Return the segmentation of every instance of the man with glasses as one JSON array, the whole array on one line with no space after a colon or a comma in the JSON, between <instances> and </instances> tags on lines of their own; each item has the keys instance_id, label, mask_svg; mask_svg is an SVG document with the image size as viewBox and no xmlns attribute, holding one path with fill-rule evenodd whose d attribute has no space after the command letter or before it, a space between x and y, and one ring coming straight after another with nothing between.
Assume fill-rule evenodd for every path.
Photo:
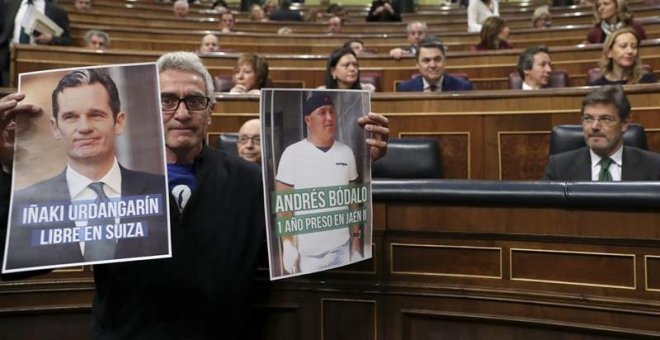
<instances>
[{"instance_id":1,"label":"man with glasses","mask_svg":"<svg viewBox=\"0 0 660 340\"><path fill-rule=\"evenodd\" d=\"M250 325L251 285L254 279L258 255L264 239L265 223L261 174L258 167L236 157L209 147L203 143L209 126L214 105L213 80L199 58L191 52L176 52L163 55L158 61L169 187L172 194L170 213L173 258L94 266L96 292L92 309L94 322L94 338L117 339L251 339L251 334L258 326ZM24 97L19 94L12 94L0 99L0 158L4 171L0 172L0 193L4 194L11 180L7 172L11 169L12 143L12 126L8 122L16 116L33 114L33 107L19 103ZM369 114L357 122L374 136L366 140L373 160L385 155L388 134L387 119L381 115ZM4 199L0 205L0 218L4 218Z\"/></svg>"},{"instance_id":2,"label":"man with glasses","mask_svg":"<svg viewBox=\"0 0 660 340\"><path fill-rule=\"evenodd\" d=\"M127 169L118 162L116 154L115 138L123 133L127 114L122 112L118 90L112 78L99 69L85 69L70 72L60 79L52 94L52 109L51 126L55 139L61 143L67 155L67 166L57 175L16 192L14 199L14 206L42 205L48 203L97 201L142 195L160 195L164 197L165 176ZM163 222L148 223L146 237L114 239L96 239L92 241L71 242L32 246L33 228L28 225L21 225L15 212L7 258L7 269L108 260L144 256L166 255L168 251L167 229ZM109 222L91 219L75 222L79 227ZM130 218L121 218L122 223L129 222Z\"/></svg>"},{"instance_id":3,"label":"man with glasses","mask_svg":"<svg viewBox=\"0 0 660 340\"><path fill-rule=\"evenodd\" d=\"M237 150L240 157L250 162L254 162L260 165L261 159L260 123L259 119L251 119L244 123L239 130L239 135L237 143Z\"/></svg>"},{"instance_id":4,"label":"man with glasses","mask_svg":"<svg viewBox=\"0 0 660 340\"><path fill-rule=\"evenodd\" d=\"M646 151L633 147L623 145L623 136L630 122L630 116L631 106L621 86L617 85L609 85L597 88L587 95L582 101L581 118L584 137L587 146L579 149L550 156L545 172L544 180L579 181L653 181L660 180L660 154Z\"/></svg>"}]
</instances>

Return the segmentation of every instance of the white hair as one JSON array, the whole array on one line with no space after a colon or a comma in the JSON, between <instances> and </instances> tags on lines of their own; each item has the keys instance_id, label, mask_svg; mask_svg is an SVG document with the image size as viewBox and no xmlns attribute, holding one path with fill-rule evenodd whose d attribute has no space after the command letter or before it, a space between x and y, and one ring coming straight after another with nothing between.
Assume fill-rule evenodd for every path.
<instances>
[{"instance_id":1,"label":"white hair","mask_svg":"<svg viewBox=\"0 0 660 340\"><path fill-rule=\"evenodd\" d=\"M215 103L213 79L199 57L193 53L180 51L178 52L173 52L162 55L157 62L158 72L161 73L167 70L176 70L185 72L194 73L202 77L204 80L206 88L206 95L211 99L211 103Z\"/></svg>"}]
</instances>

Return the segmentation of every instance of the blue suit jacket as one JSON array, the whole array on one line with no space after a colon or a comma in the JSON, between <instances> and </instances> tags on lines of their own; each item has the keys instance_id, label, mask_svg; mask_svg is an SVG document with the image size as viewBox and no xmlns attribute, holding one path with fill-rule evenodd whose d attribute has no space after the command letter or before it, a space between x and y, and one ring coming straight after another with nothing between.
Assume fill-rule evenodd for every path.
<instances>
[{"instance_id":1,"label":"blue suit jacket","mask_svg":"<svg viewBox=\"0 0 660 340\"><path fill-rule=\"evenodd\" d=\"M134 257L164 255L168 253L168 246L167 221L169 217L166 213L166 184L164 176L134 171L120 167L122 176L122 196L155 195L160 194L162 198L162 216L121 218L121 222L141 221L147 223L147 237L139 238L123 238L118 240L113 259L118 259ZM78 242L30 247L33 227L17 227L18 222L14 222L10 231L9 246L7 256L7 269L44 266L84 262ZM17 221L19 209L23 206L31 204L43 204L47 202L70 202L70 196L66 179L65 170L58 175L16 192L14 196L12 220ZM69 226L74 222L66 222L61 226Z\"/></svg>"},{"instance_id":2,"label":"blue suit jacket","mask_svg":"<svg viewBox=\"0 0 660 340\"><path fill-rule=\"evenodd\" d=\"M445 73L443 77L442 86L442 91L461 91L472 90L473 86L471 82L467 81L457 78ZM421 92L424 90L423 85L423 79L421 75L419 75L407 81L399 83L397 86L397 92Z\"/></svg>"}]
</instances>

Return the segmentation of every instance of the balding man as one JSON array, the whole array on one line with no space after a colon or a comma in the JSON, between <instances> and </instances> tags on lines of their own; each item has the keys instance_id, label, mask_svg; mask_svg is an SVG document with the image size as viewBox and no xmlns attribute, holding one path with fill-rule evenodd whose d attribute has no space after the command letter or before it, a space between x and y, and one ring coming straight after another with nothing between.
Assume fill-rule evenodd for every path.
<instances>
[{"instance_id":1,"label":"balding man","mask_svg":"<svg viewBox=\"0 0 660 340\"><path fill-rule=\"evenodd\" d=\"M206 53L211 52L215 52L219 51L219 47L220 48L218 39L215 35L211 34L206 34L202 39L201 44L199 50L199 52Z\"/></svg>"},{"instance_id":2,"label":"balding man","mask_svg":"<svg viewBox=\"0 0 660 340\"><path fill-rule=\"evenodd\" d=\"M239 135L237 143L237 149L240 157L250 162L254 162L260 165L261 159L261 151L260 128L260 119L251 119L244 123L239 130Z\"/></svg>"},{"instance_id":3,"label":"balding man","mask_svg":"<svg viewBox=\"0 0 660 340\"><path fill-rule=\"evenodd\" d=\"M178 0L174 3L173 7L173 11L176 18L183 19L187 17L189 10L189 6L187 1L183 0Z\"/></svg>"},{"instance_id":4,"label":"balding man","mask_svg":"<svg viewBox=\"0 0 660 340\"><path fill-rule=\"evenodd\" d=\"M407 47L397 48L392 49L389 53L391 57L395 59L399 59L403 57L411 56L415 55L418 48L419 43L426 37L428 31L426 23L415 21L407 24L407 40L411 45Z\"/></svg>"}]
</instances>

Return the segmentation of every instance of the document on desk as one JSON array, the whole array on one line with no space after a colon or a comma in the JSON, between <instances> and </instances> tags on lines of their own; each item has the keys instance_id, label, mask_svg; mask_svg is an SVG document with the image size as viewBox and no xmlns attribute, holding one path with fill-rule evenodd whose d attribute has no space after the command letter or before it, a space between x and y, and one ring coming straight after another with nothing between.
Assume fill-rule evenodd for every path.
<instances>
[{"instance_id":1,"label":"document on desk","mask_svg":"<svg viewBox=\"0 0 660 340\"><path fill-rule=\"evenodd\" d=\"M5 273L33 270L171 257L167 172L157 67L155 63L145 63L43 71L19 74L19 91L26 95L21 104L30 104L39 108L39 114L32 116L18 116L15 123L15 147L9 220L2 268Z\"/></svg>"},{"instance_id":2,"label":"document on desk","mask_svg":"<svg viewBox=\"0 0 660 340\"><path fill-rule=\"evenodd\" d=\"M369 149L364 140L368 135L357 123L359 117L367 114L370 110L370 94L366 91L275 89L262 89L260 107L262 156L270 272L271 280L285 278L333 269L372 258L372 222L371 167Z\"/></svg>"}]
</instances>

